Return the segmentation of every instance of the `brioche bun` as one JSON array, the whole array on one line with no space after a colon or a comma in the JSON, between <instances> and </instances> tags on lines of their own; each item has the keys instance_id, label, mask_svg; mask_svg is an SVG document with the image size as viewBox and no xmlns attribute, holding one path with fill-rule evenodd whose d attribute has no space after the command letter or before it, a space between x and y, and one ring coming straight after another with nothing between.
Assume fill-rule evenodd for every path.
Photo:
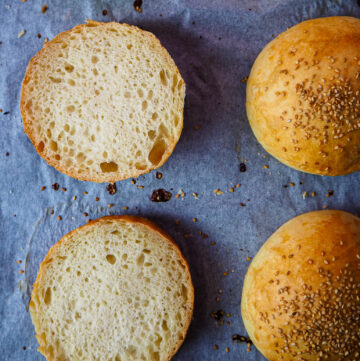
<instances>
[{"instance_id":1,"label":"brioche bun","mask_svg":"<svg viewBox=\"0 0 360 361\"><path fill-rule=\"evenodd\" d=\"M170 156L181 134L183 123L183 114L185 91L185 84L172 58L154 35L137 27L113 22L105 23L91 21L59 34L44 46L31 60L27 68L21 91L21 113L25 131L37 151L49 165L66 174L77 179L98 182L112 182L141 175L161 166Z\"/></svg>"},{"instance_id":2,"label":"brioche bun","mask_svg":"<svg viewBox=\"0 0 360 361\"><path fill-rule=\"evenodd\" d=\"M279 228L263 245L253 260L246 275L243 290L241 308L244 324L251 339L260 352L270 361L321 361L360 360L360 218L345 212L332 210L323 210L304 214L292 219Z\"/></svg>"},{"instance_id":3,"label":"brioche bun","mask_svg":"<svg viewBox=\"0 0 360 361\"><path fill-rule=\"evenodd\" d=\"M266 151L285 164L298 170L310 173L333 176L348 174L360 170L360 20L350 17L329 17L305 21L285 31L267 45L258 56L252 68L247 84L247 94L246 105L248 118L253 132Z\"/></svg>"},{"instance_id":4,"label":"brioche bun","mask_svg":"<svg viewBox=\"0 0 360 361\"><path fill-rule=\"evenodd\" d=\"M128 216L107 216L94 221L69 233L50 249L41 266L31 295L30 312L35 329L40 351L48 361L169 361L183 342L192 317L194 297L194 292L188 265L177 246L170 237L154 224L140 217Z\"/></svg>"}]
</instances>

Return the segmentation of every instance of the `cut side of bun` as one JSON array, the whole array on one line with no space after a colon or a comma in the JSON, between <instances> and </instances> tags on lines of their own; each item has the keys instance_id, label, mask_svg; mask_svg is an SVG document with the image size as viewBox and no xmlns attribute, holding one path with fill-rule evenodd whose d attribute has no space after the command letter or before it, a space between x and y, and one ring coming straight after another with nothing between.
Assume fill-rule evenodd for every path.
<instances>
[{"instance_id":1,"label":"cut side of bun","mask_svg":"<svg viewBox=\"0 0 360 361\"><path fill-rule=\"evenodd\" d=\"M183 123L183 114L185 91L185 84L172 58L155 36L134 26L116 23L102 23L91 21L59 34L32 58L27 68L21 91L21 112L25 130L39 154L51 165L60 171L75 178L97 182L114 182L122 179L139 176L161 166L171 154L181 134Z\"/></svg>"},{"instance_id":2,"label":"cut side of bun","mask_svg":"<svg viewBox=\"0 0 360 361\"><path fill-rule=\"evenodd\" d=\"M184 341L193 312L194 292L188 265L175 243L160 229L152 223L139 217L123 216L108 216L94 221L69 233L50 249L41 265L32 293L30 304L30 313L35 329L40 351L48 361L94 361L98 360L113 361L169 361Z\"/></svg>"}]
</instances>

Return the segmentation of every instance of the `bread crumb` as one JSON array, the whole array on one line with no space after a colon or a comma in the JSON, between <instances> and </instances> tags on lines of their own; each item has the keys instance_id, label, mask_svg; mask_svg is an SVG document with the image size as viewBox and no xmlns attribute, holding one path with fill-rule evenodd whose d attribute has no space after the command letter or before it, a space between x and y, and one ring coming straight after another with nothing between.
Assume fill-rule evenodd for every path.
<instances>
[{"instance_id":1,"label":"bread crumb","mask_svg":"<svg viewBox=\"0 0 360 361\"><path fill-rule=\"evenodd\" d=\"M136 180L134 179L132 179L131 182L131 184L136 184Z\"/></svg>"},{"instance_id":2,"label":"bread crumb","mask_svg":"<svg viewBox=\"0 0 360 361\"><path fill-rule=\"evenodd\" d=\"M126 206L123 207L124 210L128 210L129 208Z\"/></svg>"},{"instance_id":3,"label":"bread crumb","mask_svg":"<svg viewBox=\"0 0 360 361\"><path fill-rule=\"evenodd\" d=\"M43 186L41 187L41 191L43 191L47 188L44 186Z\"/></svg>"},{"instance_id":4,"label":"bread crumb","mask_svg":"<svg viewBox=\"0 0 360 361\"><path fill-rule=\"evenodd\" d=\"M252 258L248 256L247 259L247 261L250 261Z\"/></svg>"},{"instance_id":5,"label":"bread crumb","mask_svg":"<svg viewBox=\"0 0 360 361\"><path fill-rule=\"evenodd\" d=\"M199 126L197 125L195 125L194 128L195 131L198 131L199 130Z\"/></svg>"},{"instance_id":6,"label":"bread crumb","mask_svg":"<svg viewBox=\"0 0 360 361\"><path fill-rule=\"evenodd\" d=\"M23 262L20 260L18 260L17 263L20 264Z\"/></svg>"},{"instance_id":7,"label":"bread crumb","mask_svg":"<svg viewBox=\"0 0 360 361\"><path fill-rule=\"evenodd\" d=\"M86 191L84 191L83 194L86 195L89 193Z\"/></svg>"},{"instance_id":8,"label":"bread crumb","mask_svg":"<svg viewBox=\"0 0 360 361\"><path fill-rule=\"evenodd\" d=\"M312 192L311 194L313 198L314 197L316 196L316 192Z\"/></svg>"},{"instance_id":9,"label":"bread crumb","mask_svg":"<svg viewBox=\"0 0 360 361\"><path fill-rule=\"evenodd\" d=\"M225 349L226 353L229 353L230 350L229 347L226 347Z\"/></svg>"},{"instance_id":10,"label":"bread crumb","mask_svg":"<svg viewBox=\"0 0 360 361\"><path fill-rule=\"evenodd\" d=\"M192 194L194 198L198 200L199 198L197 193L193 192Z\"/></svg>"},{"instance_id":11,"label":"bread crumb","mask_svg":"<svg viewBox=\"0 0 360 361\"><path fill-rule=\"evenodd\" d=\"M71 198L74 200L78 199L77 198L77 196L75 195Z\"/></svg>"},{"instance_id":12,"label":"bread crumb","mask_svg":"<svg viewBox=\"0 0 360 361\"><path fill-rule=\"evenodd\" d=\"M97 203L99 201L99 197L96 197L95 200Z\"/></svg>"},{"instance_id":13,"label":"bread crumb","mask_svg":"<svg viewBox=\"0 0 360 361\"><path fill-rule=\"evenodd\" d=\"M229 191L233 193L234 192L234 188L230 188Z\"/></svg>"},{"instance_id":14,"label":"bread crumb","mask_svg":"<svg viewBox=\"0 0 360 361\"><path fill-rule=\"evenodd\" d=\"M269 169L269 166L268 165L264 165L265 170L266 169Z\"/></svg>"},{"instance_id":15,"label":"bread crumb","mask_svg":"<svg viewBox=\"0 0 360 361\"><path fill-rule=\"evenodd\" d=\"M215 344L214 346L214 350L218 350L219 348L219 346Z\"/></svg>"},{"instance_id":16,"label":"bread crumb","mask_svg":"<svg viewBox=\"0 0 360 361\"><path fill-rule=\"evenodd\" d=\"M157 179L161 179L162 177L162 173L160 172L156 172L156 177Z\"/></svg>"},{"instance_id":17,"label":"bread crumb","mask_svg":"<svg viewBox=\"0 0 360 361\"><path fill-rule=\"evenodd\" d=\"M291 182L290 183L289 182L290 186L295 186L295 183Z\"/></svg>"},{"instance_id":18,"label":"bread crumb","mask_svg":"<svg viewBox=\"0 0 360 361\"><path fill-rule=\"evenodd\" d=\"M65 192L67 191L67 188L63 187L62 186L62 191Z\"/></svg>"},{"instance_id":19,"label":"bread crumb","mask_svg":"<svg viewBox=\"0 0 360 361\"><path fill-rule=\"evenodd\" d=\"M192 218L192 220L194 223L198 221L197 218Z\"/></svg>"},{"instance_id":20,"label":"bread crumb","mask_svg":"<svg viewBox=\"0 0 360 361\"><path fill-rule=\"evenodd\" d=\"M211 243L212 246L216 245L216 243L217 242L213 241Z\"/></svg>"},{"instance_id":21,"label":"bread crumb","mask_svg":"<svg viewBox=\"0 0 360 361\"><path fill-rule=\"evenodd\" d=\"M111 208L115 205L110 203L106 206L109 208Z\"/></svg>"},{"instance_id":22,"label":"bread crumb","mask_svg":"<svg viewBox=\"0 0 360 361\"><path fill-rule=\"evenodd\" d=\"M48 8L46 4L44 4L41 9L41 11L44 15L45 14Z\"/></svg>"},{"instance_id":23,"label":"bread crumb","mask_svg":"<svg viewBox=\"0 0 360 361\"><path fill-rule=\"evenodd\" d=\"M63 218L59 215L60 216L57 216L58 221L61 221L62 219Z\"/></svg>"},{"instance_id":24,"label":"bread crumb","mask_svg":"<svg viewBox=\"0 0 360 361\"><path fill-rule=\"evenodd\" d=\"M51 210L50 213L52 216L54 214L54 210Z\"/></svg>"},{"instance_id":25,"label":"bread crumb","mask_svg":"<svg viewBox=\"0 0 360 361\"><path fill-rule=\"evenodd\" d=\"M305 199L308 195L308 194L306 191L302 193L302 199L305 200Z\"/></svg>"},{"instance_id":26,"label":"bread crumb","mask_svg":"<svg viewBox=\"0 0 360 361\"><path fill-rule=\"evenodd\" d=\"M215 189L214 191L215 195L222 195L224 192L219 189Z\"/></svg>"},{"instance_id":27,"label":"bread crumb","mask_svg":"<svg viewBox=\"0 0 360 361\"><path fill-rule=\"evenodd\" d=\"M88 217L88 213L86 212L85 212L82 214L86 217Z\"/></svg>"},{"instance_id":28,"label":"bread crumb","mask_svg":"<svg viewBox=\"0 0 360 361\"><path fill-rule=\"evenodd\" d=\"M19 270L19 274L23 274L25 272L23 270Z\"/></svg>"},{"instance_id":29,"label":"bread crumb","mask_svg":"<svg viewBox=\"0 0 360 361\"><path fill-rule=\"evenodd\" d=\"M49 39L47 37L44 39L44 43L47 43Z\"/></svg>"},{"instance_id":30,"label":"bread crumb","mask_svg":"<svg viewBox=\"0 0 360 361\"><path fill-rule=\"evenodd\" d=\"M17 37L20 38L26 34L26 30L22 29L24 30L22 30L19 32Z\"/></svg>"}]
</instances>

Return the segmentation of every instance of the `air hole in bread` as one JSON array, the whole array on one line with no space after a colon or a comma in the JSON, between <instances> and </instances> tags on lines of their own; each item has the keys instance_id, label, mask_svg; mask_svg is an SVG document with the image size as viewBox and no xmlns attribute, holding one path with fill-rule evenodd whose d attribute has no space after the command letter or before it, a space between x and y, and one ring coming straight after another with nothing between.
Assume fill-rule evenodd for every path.
<instances>
[{"instance_id":1,"label":"air hole in bread","mask_svg":"<svg viewBox=\"0 0 360 361\"><path fill-rule=\"evenodd\" d=\"M91 59L91 61L94 65L95 64L99 61L99 58L95 55L93 55Z\"/></svg>"},{"instance_id":2,"label":"air hole in bread","mask_svg":"<svg viewBox=\"0 0 360 361\"><path fill-rule=\"evenodd\" d=\"M158 115L155 111L155 113L153 113L152 118L152 120L154 120L158 119Z\"/></svg>"},{"instance_id":3,"label":"air hole in bread","mask_svg":"<svg viewBox=\"0 0 360 361\"><path fill-rule=\"evenodd\" d=\"M104 162L100 163L100 165L101 171L105 173L110 172L116 172L118 169L118 164L112 161L110 162Z\"/></svg>"},{"instance_id":4,"label":"air hole in bread","mask_svg":"<svg viewBox=\"0 0 360 361\"><path fill-rule=\"evenodd\" d=\"M130 98L131 96L130 92L126 91L124 94L125 99L126 98Z\"/></svg>"},{"instance_id":5,"label":"air hole in bread","mask_svg":"<svg viewBox=\"0 0 360 361\"><path fill-rule=\"evenodd\" d=\"M136 262L139 267L142 267L144 262L145 258L143 254L140 254L137 259Z\"/></svg>"},{"instance_id":6,"label":"air hole in bread","mask_svg":"<svg viewBox=\"0 0 360 361\"><path fill-rule=\"evenodd\" d=\"M59 161L61 158L62 157L58 154L56 154L55 157L55 159Z\"/></svg>"},{"instance_id":7,"label":"air hole in bread","mask_svg":"<svg viewBox=\"0 0 360 361\"><path fill-rule=\"evenodd\" d=\"M91 139L92 142L95 142L95 135L91 135L90 139Z\"/></svg>"},{"instance_id":8,"label":"air hole in bread","mask_svg":"<svg viewBox=\"0 0 360 361\"><path fill-rule=\"evenodd\" d=\"M44 111L47 115L50 111L50 107L49 109L48 107L44 109Z\"/></svg>"},{"instance_id":9,"label":"air hole in bread","mask_svg":"<svg viewBox=\"0 0 360 361\"><path fill-rule=\"evenodd\" d=\"M106 259L109 263L113 265L114 263L115 265L116 259L115 255L111 254L108 254L106 257Z\"/></svg>"},{"instance_id":10,"label":"air hole in bread","mask_svg":"<svg viewBox=\"0 0 360 361\"><path fill-rule=\"evenodd\" d=\"M179 123L179 117L176 115L175 114L174 121L174 126L177 127Z\"/></svg>"},{"instance_id":11,"label":"air hole in bread","mask_svg":"<svg viewBox=\"0 0 360 361\"><path fill-rule=\"evenodd\" d=\"M108 154L105 150L103 153L103 158L105 158L105 160L108 156Z\"/></svg>"},{"instance_id":12,"label":"air hole in bread","mask_svg":"<svg viewBox=\"0 0 360 361\"><path fill-rule=\"evenodd\" d=\"M72 86L75 86L75 81L72 79L68 79L68 84Z\"/></svg>"},{"instance_id":13,"label":"air hole in bread","mask_svg":"<svg viewBox=\"0 0 360 361\"><path fill-rule=\"evenodd\" d=\"M38 146L38 150L40 153L44 151L44 143L45 142L41 141L39 142L37 148Z\"/></svg>"},{"instance_id":14,"label":"air hole in bread","mask_svg":"<svg viewBox=\"0 0 360 361\"><path fill-rule=\"evenodd\" d=\"M55 122L53 120L52 123L51 121L49 125L52 130L55 126Z\"/></svg>"},{"instance_id":15,"label":"air hole in bread","mask_svg":"<svg viewBox=\"0 0 360 361\"><path fill-rule=\"evenodd\" d=\"M143 252L146 254L150 254L151 252L151 250L147 249L143 249Z\"/></svg>"},{"instance_id":16,"label":"air hole in bread","mask_svg":"<svg viewBox=\"0 0 360 361\"><path fill-rule=\"evenodd\" d=\"M113 361L121 361L120 357L118 356L120 355L116 355L115 358L115 360Z\"/></svg>"},{"instance_id":17,"label":"air hole in bread","mask_svg":"<svg viewBox=\"0 0 360 361\"><path fill-rule=\"evenodd\" d=\"M167 128L164 123L161 123L159 127L159 130L160 136L165 136L163 137L167 138L169 137L169 133Z\"/></svg>"},{"instance_id":18,"label":"air hole in bread","mask_svg":"<svg viewBox=\"0 0 360 361\"><path fill-rule=\"evenodd\" d=\"M167 86L167 80L166 75L164 70L161 70L159 74L160 76L161 83L165 86Z\"/></svg>"},{"instance_id":19,"label":"air hole in bread","mask_svg":"<svg viewBox=\"0 0 360 361\"><path fill-rule=\"evenodd\" d=\"M146 100L145 99L142 103L142 111L145 111L147 108L148 104Z\"/></svg>"},{"instance_id":20,"label":"air hole in bread","mask_svg":"<svg viewBox=\"0 0 360 361\"><path fill-rule=\"evenodd\" d=\"M74 105L70 105L66 107L67 112L71 113L75 111L75 106Z\"/></svg>"},{"instance_id":21,"label":"air hole in bread","mask_svg":"<svg viewBox=\"0 0 360 361\"><path fill-rule=\"evenodd\" d=\"M54 83L61 83L62 80L59 78L57 78L50 76L49 75L49 79Z\"/></svg>"},{"instance_id":22,"label":"air hole in bread","mask_svg":"<svg viewBox=\"0 0 360 361\"><path fill-rule=\"evenodd\" d=\"M56 142L52 140L50 142L50 146L51 150L55 151L53 152L57 151L58 147L57 142Z\"/></svg>"},{"instance_id":23,"label":"air hole in bread","mask_svg":"<svg viewBox=\"0 0 360 361\"><path fill-rule=\"evenodd\" d=\"M144 95L143 90L142 89L138 89L137 92L138 95L141 99Z\"/></svg>"},{"instance_id":24,"label":"air hole in bread","mask_svg":"<svg viewBox=\"0 0 360 361\"><path fill-rule=\"evenodd\" d=\"M115 74L119 73L118 72L118 65L117 67L115 64L114 69Z\"/></svg>"},{"instance_id":25,"label":"air hole in bread","mask_svg":"<svg viewBox=\"0 0 360 361\"><path fill-rule=\"evenodd\" d=\"M51 289L49 286L46 290L44 297L44 302L46 305L50 305L51 301Z\"/></svg>"},{"instance_id":26,"label":"air hole in bread","mask_svg":"<svg viewBox=\"0 0 360 361\"><path fill-rule=\"evenodd\" d=\"M153 96L153 91L151 90L149 90L148 95L148 100L151 100Z\"/></svg>"},{"instance_id":27,"label":"air hole in bread","mask_svg":"<svg viewBox=\"0 0 360 361\"><path fill-rule=\"evenodd\" d=\"M82 152L81 152L77 154L76 157L76 161L79 163L83 163L85 161L86 157Z\"/></svg>"},{"instance_id":28,"label":"air hole in bread","mask_svg":"<svg viewBox=\"0 0 360 361\"><path fill-rule=\"evenodd\" d=\"M46 131L47 138L50 139L51 139L52 135L51 130L48 128Z\"/></svg>"},{"instance_id":29,"label":"air hole in bread","mask_svg":"<svg viewBox=\"0 0 360 361\"><path fill-rule=\"evenodd\" d=\"M69 73L72 73L74 69L74 66L68 63L65 63L65 71Z\"/></svg>"},{"instance_id":30,"label":"air hole in bread","mask_svg":"<svg viewBox=\"0 0 360 361\"><path fill-rule=\"evenodd\" d=\"M32 112L32 100L30 100L26 103L25 107L27 111L31 114Z\"/></svg>"},{"instance_id":31,"label":"air hole in bread","mask_svg":"<svg viewBox=\"0 0 360 361\"><path fill-rule=\"evenodd\" d=\"M128 256L126 253L122 255L122 258L125 262L127 260Z\"/></svg>"},{"instance_id":32,"label":"air hole in bread","mask_svg":"<svg viewBox=\"0 0 360 361\"><path fill-rule=\"evenodd\" d=\"M175 90L178 80L176 73L175 75L174 73L173 77L172 92L173 93L175 93Z\"/></svg>"},{"instance_id":33,"label":"air hole in bread","mask_svg":"<svg viewBox=\"0 0 360 361\"><path fill-rule=\"evenodd\" d=\"M64 130L67 132L69 132L70 128L69 124L65 124L64 126Z\"/></svg>"},{"instance_id":34,"label":"air hole in bread","mask_svg":"<svg viewBox=\"0 0 360 361\"><path fill-rule=\"evenodd\" d=\"M166 144L164 140L165 139L159 138L154 144L149 154L148 158L150 162L154 165L158 165L160 162L161 161L166 149Z\"/></svg>"},{"instance_id":35,"label":"air hole in bread","mask_svg":"<svg viewBox=\"0 0 360 361\"><path fill-rule=\"evenodd\" d=\"M98 72L96 68L93 69L93 73L96 77L98 74Z\"/></svg>"}]
</instances>

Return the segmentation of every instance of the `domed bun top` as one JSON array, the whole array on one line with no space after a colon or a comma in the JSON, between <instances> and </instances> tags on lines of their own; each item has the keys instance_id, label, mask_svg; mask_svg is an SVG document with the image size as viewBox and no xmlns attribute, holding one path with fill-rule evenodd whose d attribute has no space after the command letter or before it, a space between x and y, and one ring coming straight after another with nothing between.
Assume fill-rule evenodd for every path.
<instances>
[{"instance_id":1,"label":"domed bun top","mask_svg":"<svg viewBox=\"0 0 360 361\"><path fill-rule=\"evenodd\" d=\"M299 170L311 173L334 176L351 173L360 169L360 20L350 17L330 17L306 21L286 30L264 48L254 63L247 85L247 111L250 124L256 137L266 150L285 164Z\"/></svg>"},{"instance_id":2,"label":"domed bun top","mask_svg":"<svg viewBox=\"0 0 360 361\"><path fill-rule=\"evenodd\" d=\"M346 212L329 210L306 213L291 220L278 229L266 242L253 260L245 277L242 300L242 314L245 326L251 339L263 355L271 361L359 360L360 354L360 219Z\"/></svg>"}]
</instances>

